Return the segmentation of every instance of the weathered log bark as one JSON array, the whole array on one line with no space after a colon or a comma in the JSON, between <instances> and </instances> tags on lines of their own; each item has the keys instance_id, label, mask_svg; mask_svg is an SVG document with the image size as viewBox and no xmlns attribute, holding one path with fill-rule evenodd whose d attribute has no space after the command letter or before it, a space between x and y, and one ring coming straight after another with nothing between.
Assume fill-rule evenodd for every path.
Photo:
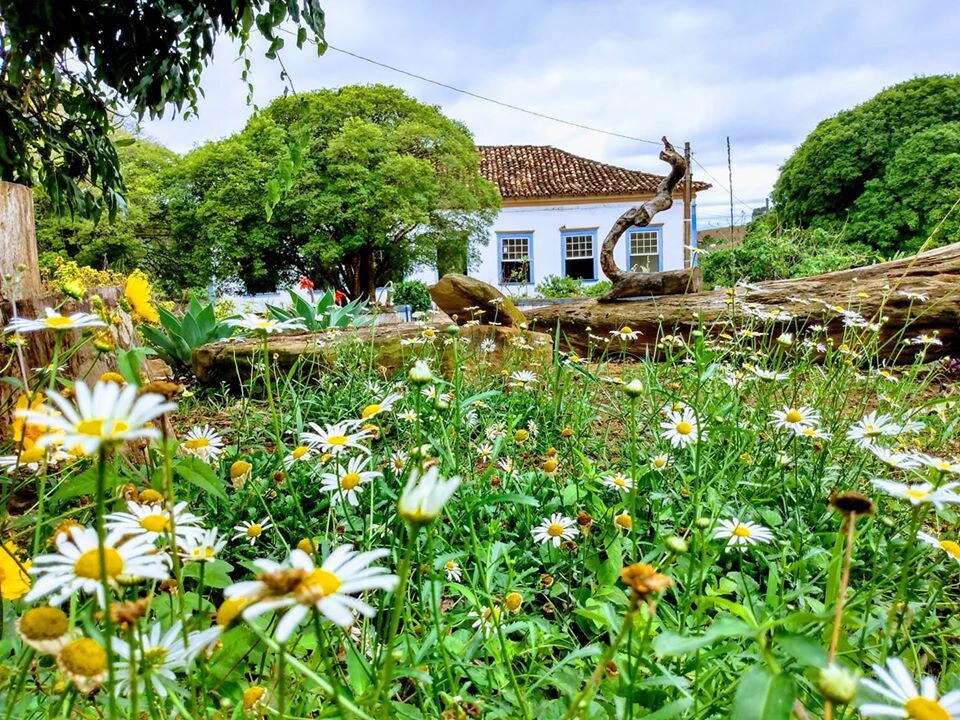
<instances>
[{"instance_id":1,"label":"weathered log bark","mask_svg":"<svg viewBox=\"0 0 960 720\"><path fill-rule=\"evenodd\" d=\"M274 336L269 339L268 347L272 358L281 370L287 371L299 362L303 374L318 373L335 366L346 342L351 339L374 353L374 362L385 373L392 373L401 369L420 353L418 348L402 344L401 340L428 336L442 354L439 372L448 375L453 368L453 351L443 340L449 338L444 324L436 323L424 328L414 322L389 325L380 325L339 333L335 336L324 332ZM193 369L199 380L205 383L233 383L250 377L252 366L262 362L262 344L259 339L251 338L242 340L212 343L195 350L193 356ZM521 334L534 349L529 361L533 365L550 362L552 354L552 339L545 335L523 331L512 327L468 326L457 329L460 336L470 338L472 343L478 343L483 339L492 339L497 348L484 357L492 367L500 367L505 352Z\"/></svg>"},{"instance_id":2,"label":"weathered log bark","mask_svg":"<svg viewBox=\"0 0 960 720\"><path fill-rule=\"evenodd\" d=\"M454 273L447 273L434 285L428 289L431 297L438 307L456 322L462 325L477 318L484 323L497 322L505 326L519 326L526 321L523 313L517 309L512 301L491 285L462 274Z\"/></svg>"},{"instance_id":3,"label":"weathered log bark","mask_svg":"<svg viewBox=\"0 0 960 720\"><path fill-rule=\"evenodd\" d=\"M727 290L603 304L590 300L526 311L530 327L550 334L559 323L562 338L579 352L597 344L589 335L610 337L609 332L627 326L643 335L628 344L628 351L639 356L657 356L657 343L665 334L688 335L693 329L721 332L732 318L753 312L765 319L764 330L771 335L786 331L799 332L808 324L823 324L827 336L839 344L844 333L844 317L839 308L854 310L868 322L879 322L879 358L909 360L923 348L927 359L960 354L960 243L910 258L801 279L773 281L739 289L735 303ZM938 340L928 345L910 345L909 340L925 334ZM915 294L924 295L923 302Z\"/></svg>"},{"instance_id":4,"label":"weathered log bark","mask_svg":"<svg viewBox=\"0 0 960 720\"><path fill-rule=\"evenodd\" d=\"M619 239L628 228L636 226L641 227L647 226L658 212L668 209L673 205L673 191L686 172L686 162L667 139L663 137L664 148L660 153L660 159L671 165L671 172L661 181L653 198L638 207L627 210L614 222L601 247L600 264L605 275L611 280L613 287L607 294L599 298L599 302L612 302L622 298L653 294L652 288L656 287L656 273L633 273L629 268L625 271L619 268L614 257L614 249ZM699 274L691 278L672 292L699 292ZM675 284L669 283L663 287L676 288Z\"/></svg>"},{"instance_id":5,"label":"weathered log bark","mask_svg":"<svg viewBox=\"0 0 960 720\"><path fill-rule=\"evenodd\" d=\"M15 299L40 296L41 290L34 220L33 196L31 188L18 184L0 181L0 278L15 277L18 285L12 289L6 281L0 282L0 298ZM24 266L25 270L18 272L17 266Z\"/></svg>"}]
</instances>

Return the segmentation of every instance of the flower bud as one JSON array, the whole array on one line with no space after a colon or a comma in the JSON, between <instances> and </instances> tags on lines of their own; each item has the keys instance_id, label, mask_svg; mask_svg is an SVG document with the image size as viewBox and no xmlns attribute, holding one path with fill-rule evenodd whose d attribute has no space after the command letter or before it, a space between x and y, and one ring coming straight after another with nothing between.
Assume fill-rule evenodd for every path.
<instances>
[{"instance_id":1,"label":"flower bud","mask_svg":"<svg viewBox=\"0 0 960 720\"><path fill-rule=\"evenodd\" d=\"M688 552L688 543L682 537L675 535L671 535L666 539L665 544L670 551L676 554L684 554Z\"/></svg>"},{"instance_id":2,"label":"flower bud","mask_svg":"<svg viewBox=\"0 0 960 720\"><path fill-rule=\"evenodd\" d=\"M634 378L624 386L624 392L631 397L638 397L643 393L644 389L642 382L638 378Z\"/></svg>"},{"instance_id":3,"label":"flower bud","mask_svg":"<svg viewBox=\"0 0 960 720\"><path fill-rule=\"evenodd\" d=\"M821 669L817 681L817 687L826 699L838 704L847 704L853 701L857 693L859 682L859 674L838 665L832 663L826 667Z\"/></svg>"},{"instance_id":4,"label":"flower bud","mask_svg":"<svg viewBox=\"0 0 960 720\"><path fill-rule=\"evenodd\" d=\"M423 360L417 360L408 373L408 381L415 385L425 385L433 380L433 375L428 365Z\"/></svg>"}]
</instances>

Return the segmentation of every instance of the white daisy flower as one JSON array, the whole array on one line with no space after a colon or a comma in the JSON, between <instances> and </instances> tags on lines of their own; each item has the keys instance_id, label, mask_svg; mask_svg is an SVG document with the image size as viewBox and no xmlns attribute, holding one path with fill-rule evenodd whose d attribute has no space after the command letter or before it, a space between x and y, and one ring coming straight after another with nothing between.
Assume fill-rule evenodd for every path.
<instances>
[{"instance_id":1,"label":"white daisy flower","mask_svg":"<svg viewBox=\"0 0 960 720\"><path fill-rule=\"evenodd\" d=\"M926 544L930 546L944 551L960 564L960 543L952 540L942 540L928 533L922 531L917 533L917 538Z\"/></svg>"},{"instance_id":2,"label":"white daisy flower","mask_svg":"<svg viewBox=\"0 0 960 720\"><path fill-rule=\"evenodd\" d=\"M484 460L489 461L493 454L494 450L492 445L488 442L484 442L477 447L477 454Z\"/></svg>"},{"instance_id":3,"label":"white daisy flower","mask_svg":"<svg viewBox=\"0 0 960 720\"><path fill-rule=\"evenodd\" d=\"M172 528L176 535L176 544L180 545L189 539L201 537L205 531L199 525L203 518L186 511L187 502L179 502L171 511L160 503L144 504L131 500L126 503L128 511L108 514L105 519L106 528L123 536L144 536L152 541L167 537Z\"/></svg>"},{"instance_id":4,"label":"white daisy flower","mask_svg":"<svg viewBox=\"0 0 960 720\"><path fill-rule=\"evenodd\" d=\"M504 422L498 422L488 427L485 431L486 439L492 442L498 439L505 437L507 433L507 424Z\"/></svg>"},{"instance_id":5,"label":"white daisy flower","mask_svg":"<svg viewBox=\"0 0 960 720\"><path fill-rule=\"evenodd\" d=\"M443 564L443 569L447 580L451 582L462 582L462 570L458 563L454 560L448 560Z\"/></svg>"},{"instance_id":6,"label":"white daisy flower","mask_svg":"<svg viewBox=\"0 0 960 720\"><path fill-rule=\"evenodd\" d=\"M368 617L375 616L375 609L355 595L371 590L391 591L396 585L399 579L382 567L373 566L372 563L389 555L388 550L382 549L358 553L348 545L342 545L333 550L320 567L316 567L311 557L297 548L291 552L288 564L282 565L269 560L258 560L253 563L262 572L258 580L237 583L225 589L224 594L227 598L243 597L253 599L243 612L243 617L248 620L275 610L288 609L277 625L276 636L278 642L285 643L299 624L305 619L311 609L315 609L336 624L345 628L354 624L356 614Z\"/></svg>"},{"instance_id":7,"label":"white daisy flower","mask_svg":"<svg viewBox=\"0 0 960 720\"><path fill-rule=\"evenodd\" d=\"M289 470L297 464L303 462L309 461L313 456L313 451L308 445L300 445L293 450L285 457L283 462L285 469Z\"/></svg>"},{"instance_id":8,"label":"white daisy flower","mask_svg":"<svg viewBox=\"0 0 960 720\"><path fill-rule=\"evenodd\" d=\"M412 409L409 409L402 411L398 414L398 418L406 422L413 422L417 420L418 414Z\"/></svg>"},{"instance_id":9,"label":"white daisy flower","mask_svg":"<svg viewBox=\"0 0 960 720\"><path fill-rule=\"evenodd\" d=\"M916 469L922 466L917 454L913 453L901 453L890 450L874 443L867 443L864 447L878 459L890 466L900 469Z\"/></svg>"},{"instance_id":10,"label":"white daisy flower","mask_svg":"<svg viewBox=\"0 0 960 720\"><path fill-rule=\"evenodd\" d=\"M390 412L395 404L402 396L397 393L392 393L381 399L364 407L361 413L361 420L367 420L382 413Z\"/></svg>"},{"instance_id":11,"label":"white daisy flower","mask_svg":"<svg viewBox=\"0 0 960 720\"><path fill-rule=\"evenodd\" d=\"M898 294L903 297L907 298L908 300L920 302L922 303L928 301L928 296L923 293L914 292L912 291L900 290Z\"/></svg>"},{"instance_id":12,"label":"white daisy flower","mask_svg":"<svg viewBox=\"0 0 960 720\"><path fill-rule=\"evenodd\" d=\"M92 392L84 382L77 382L74 387L76 406L54 390L46 393L55 405L43 405L40 410L16 410L15 416L46 426L47 432L36 441L36 447L46 447L54 444L69 448L79 446L86 455L94 455L101 447L138 439L155 439L159 437L158 429L145 427L146 423L176 408L176 404L166 402L161 395L151 393L137 397L138 389L131 384L123 388L114 383L100 381L94 387Z\"/></svg>"},{"instance_id":13,"label":"white daisy flower","mask_svg":"<svg viewBox=\"0 0 960 720\"><path fill-rule=\"evenodd\" d=\"M481 341L480 346L481 351L488 354L496 351L496 344L493 340L489 339L485 339Z\"/></svg>"},{"instance_id":14,"label":"white daisy flower","mask_svg":"<svg viewBox=\"0 0 960 720\"><path fill-rule=\"evenodd\" d=\"M468 619L475 619L471 626L486 637L490 636L500 622L502 612L500 608L495 606L491 607L485 606L481 606L480 610L472 611L467 615Z\"/></svg>"},{"instance_id":15,"label":"white daisy flower","mask_svg":"<svg viewBox=\"0 0 960 720\"><path fill-rule=\"evenodd\" d=\"M934 678L926 676L922 679L919 691L903 661L898 658L888 658L886 668L875 664L873 668L878 680L863 679L861 684L890 702L882 703L862 703L858 709L862 716L881 718L893 717L920 720L954 720L960 716L960 690L954 690L938 698L937 682Z\"/></svg>"},{"instance_id":16,"label":"white daisy flower","mask_svg":"<svg viewBox=\"0 0 960 720\"><path fill-rule=\"evenodd\" d=\"M402 471L406 466L409 458L407 453L402 450L398 450L391 453L390 466L396 473Z\"/></svg>"},{"instance_id":17,"label":"white daisy flower","mask_svg":"<svg viewBox=\"0 0 960 720\"><path fill-rule=\"evenodd\" d=\"M308 423L314 432L302 432L300 440L304 444L335 456L345 452L350 448L356 449L368 454L371 450L361 443L370 436L366 430L355 430L352 424L348 422L342 422L332 425L328 424L323 428L313 422Z\"/></svg>"},{"instance_id":18,"label":"white daisy flower","mask_svg":"<svg viewBox=\"0 0 960 720\"><path fill-rule=\"evenodd\" d=\"M878 415L875 411L871 411L860 420L852 425L847 432L846 437L861 446L871 443L881 436L891 437L900 434L900 427L889 415L883 414Z\"/></svg>"},{"instance_id":19,"label":"white daisy flower","mask_svg":"<svg viewBox=\"0 0 960 720\"><path fill-rule=\"evenodd\" d=\"M21 333L26 333L47 330L58 332L87 328L106 327L106 323L95 315L79 312L66 316L51 308L46 308L44 317L36 319L14 318L5 329L4 333L16 332Z\"/></svg>"},{"instance_id":20,"label":"white daisy flower","mask_svg":"<svg viewBox=\"0 0 960 720\"><path fill-rule=\"evenodd\" d=\"M263 532L273 527L273 525L269 518L265 518L259 522L242 521L233 528L235 532L233 538L240 540L248 540L251 547L259 539Z\"/></svg>"},{"instance_id":21,"label":"white daisy flower","mask_svg":"<svg viewBox=\"0 0 960 720\"><path fill-rule=\"evenodd\" d=\"M662 472L671 464L672 458L667 454L658 454L650 458L650 468L655 471Z\"/></svg>"},{"instance_id":22,"label":"white daisy flower","mask_svg":"<svg viewBox=\"0 0 960 720\"><path fill-rule=\"evenodd\" d=\"M168 579L170 559L168 554L157 550L151 539L144 534L123 539L123 533L110 532L105 539L102 556L99 550L97 532L91 528L74 528L71 532L58 535L56 539L57 553L42 555L35 558L29 572L37 578L24 600L28 603L47 596L51 605L61 605L78 591L96 595L101 606L105 605L106 600L101 579L101 560L105 566L107 585L118 587L120 578L152 579L162 581Z\"/></svg>"},{"instance_id":23,"label":"white daisy flower","mask_svg":"<svg viewBox=\"0 0 960 720\"><path fill-rule=\"evenodd\" d=\"M537 374L528 370L520 370L511 373L511 385L518 387L525 387L530 384L535 384L537 381Z\"/></svg>"},{"instance_id":24,"label":"white daisy flower","mask_svg":"<svg viewBox=\"0 0 960 720\"><path fill-rule=\"evenodd\" d=\"M628 326L622 326L621 328L609 331L614 338L624 341L628 341L636 340L640 332L634 330Z\"/></svg>"},{"instance_id":25,"label":"white daisy flower","mask_svg":"<svg viewBox=\"0 0 960 720\"><path fill-rule=\"evenodd\" d=\"M819 428L812 426L794 425L791 428L795 436L811 440L829 440L831 435Z\"/></svg>"},{"instance_id":26,"label":"white daisy flower","mask_svg":"<svg viewBox=\"0 0 960 720\"><path fill-rule=\"evenodd\" d=\"M114 665L117 693L128 696L135 685L139 695L143 695L148 681L158 697L165 698L169 692L177 692L176 672L186 670L200 652L220 635L220 628L216 627L204 631L188 633L185 645L182 623L178 621L164 633L159 623L155 623L148 631L143 633L139 646L132 650L127 642L119 638L112 638L110 643L116 659Z\"/></svg>"},{"instance_id":27,"label":"white daisy flower","mask_svg":"<svg viewBox=\"0 0 960 720\"><path fill-rule=\"evenodd\" d=\"M938 337L924 333L910 339L909 342L910 345L917 345L927 347L932 345L937 346L942 346L943 342Z\"/></svg>"},{"instance_id":28,"label":"white daisy flower","mask_svg":"<svg viewBox=\"0 0 960 720\"><path fill-rule=\"evenodd\" d=\"M566 540L571 540L579 534L579 530L576 526L575 520L564 516L560 513L555 513L548 518L544 518L541 524L532 529L531 533L535 541L542 544L550 542L557 548Z\"/></svg>"},{"instance_id":29,"label":"white daisy flower","mask_svg":"<svg viewBox=\"0 0 960 720\"><path fill-rule=\"evenodd\" d=\"M916 454L915 457L918 463L927 467L935 469L943 473L960 473L960 463L926 454Z\"/></svg>"},{"instance_id":30,"label":"white daisy flower","mask_svg":"<svg viewBox=\"0 0 960 720\"><path fill-rule=\"evenodd\" d=\"M668 415L666 421L659 424L665 435L673 447L682 447L706 438L706 433L700 434L696 416L690 407L679 411L671 411Z\"/></svg>"},{"instance_id":31,"label":"white daisy flower","mask_svg":"<svg viewBox=\"0 0 960 720\"><path fill-rule=\"evenodd\" d=\"M185 436L179 447L180 454L195 457L205 462L215 463L223 451L224 439L217 431L208 425L201 426L194 426Z\"/></svg>"},{"instance_id":32,"label":"white daisy flower","mask_svg":"<svg viewBox=\"0 0 960 720\"><path fill-rule=\"evenodd\" d=\"M751 367L750 372L755 376L761 379L775 381L783 381L789 379L790 375L789 373L770 371L756 367Z\"/></svg>"},{"instance_id":33,"label":"white daisy flower","mask_svg":"<svg viewBox=\"0 0 960 720\"><path fill-rule=\"evenodd\" d=\"M806 406L789 406L782 409L773 411L771 415L774 427L781 429L790 429L795 430L800 427L813 427L819 422L820 416L818 412Z\"/></svg>"},{"instance_id":34,"label":"white daisy flower","mask_svg":"<svg viewBox=\"0 0 960 720\"><path fill-rule=\"evenodd\" d=\"M624 492L631 489L634 486L632 480L620 473L615 473L615 474L602 477L602 481L605 486L614 490Z\"/></svg>"},{"instance_id":35,"label":"white daisy flower","mask_svg":"<svg viewBox=\"0 0 960 720\"><path fill-rule=\"evenodd\" d=\"M730 520L720 520L713 536L714 539L727 539L727 551L734 549L744 550L750 545L771 542L774 534L768 529L753 522L744 522L736 518Z\"/></svg>"},{"instance_id":36,"label":"white daisy flower","mask_svg":"<svg viewBox=\"0 0 960 720\"><path fill-rule=\"evenodd\" d=\"M346 467L333 473L324 473L321 477L322 484L320 490L332 493L331 503L336 504L345 500L352 506L356 507L359 503L358 494L362 489L363 484L383 475L379 471L365 470L370 461L369 456L355 456L348 461Z\"/></svg>"},{"instance_id":37,"label":"white daisy flower","mask_svg":"<svg viewBox=\"0 0 960 720\"><path fill-rule=\"evenodd\" d=\"M873 479L870 484L894 497L907 500L914 506L929 502L933 504L938 510L942 510L945 504L960 503L960 496L953 491L960 483L954 482L946 484L938 488L927 482L906 484L880 479Z\"/></svg>"},{"instance_id":38,"label":"white daisy flower","mask_svg":"<svg viewBox=\"0 0 960 720\"><path fill-rule=\"evenodd\" d=\"M245 331L260 334L274 334L294 330L306 330L305 324L299 319L278 320L270 318L265 318L252 313L246 313L240 318L225 320L226 325Z\"/></svg>"},{"instance_id":39,"label":"white daisy flower","mask_svg":"<svg viewBox=\"0 0 960 720\"><path fill-rule=\"evenodd\" d=\"M422 475L415 468L412 472L398 502L398 512L404 520L413 525L422 525L434 521L460 484L460 478L441 479L437 465L433 465Z\"/></svg>"},{"instance_id":40,"label":"white daisy flower","mask_svg":"<svg viewBox=\"0 0 960 720\"><path fill-rule=\"evenodd\" d=\"M227 543L226 538L218 538L219 530L215 527L204 531L200 536L190 537L180 543L179 550L180 557L186 562L208 562L216 559Z\"/></svg>"}]
</instances>

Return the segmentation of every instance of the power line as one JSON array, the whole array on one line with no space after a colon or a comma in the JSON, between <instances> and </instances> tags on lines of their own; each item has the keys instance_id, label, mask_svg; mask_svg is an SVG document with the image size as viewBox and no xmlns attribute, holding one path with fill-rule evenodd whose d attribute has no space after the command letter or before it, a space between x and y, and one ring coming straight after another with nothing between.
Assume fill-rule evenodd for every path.
<instances>
[{"instance_id":1,"label":"power line","mask_svg":"<svg viewBox=\"0 0 960 720\"><path fill-rule=\"evenodd\" d=\"M485 96L410 72L382 62L328 44L329 49L410 77L484 101L541 118L586 130L606 135L630 140L642 143L660 146L663 142L650 140L606 130L545 114Z\"/></svg>"},{"instance_id":2,"label":"power line","mask_svg":"<svg viewBox=\"0 0 960 720\"><path fill-rule=\"evenodd\" d=\"M432 84L464 95L533 116L596 133L651 145L660 146L662 142L637 137L567 120L502 101L439 81L427 77L329 44L328 49L418 80ZM731 192L729 188L721 182L693 156L694 163L721 188L727 192L732 194L735 200L752 212L753 208Z\"/></svg>"}]
</instances>

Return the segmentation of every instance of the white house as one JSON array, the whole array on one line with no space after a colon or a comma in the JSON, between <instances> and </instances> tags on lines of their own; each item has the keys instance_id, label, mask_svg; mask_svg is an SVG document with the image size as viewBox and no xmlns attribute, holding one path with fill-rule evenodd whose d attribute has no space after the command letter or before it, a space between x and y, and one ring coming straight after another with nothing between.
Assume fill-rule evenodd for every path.
<instances>
[{"instance_id":1,"label":"white house","mask_svg":"<svg viewBox=\"0 0 960 720\"><path fill-rule=\"evenodd\" d=\"M604 279L599 266L599 247L611 226L623 212L651 198L663 176L631 170L580 157L550 146L509 145L501 146L480 146L482 175L496 185L502 198L501 210L492 225L490 241L481 251L481 264L468 274L515 294L532 294L536 285L549 275L574 277L589 282ZM671 270L684 268L682 183L677 187L673 208L655 215L653 225L628 229L618 243L615 256L619 267L647 271ZM696 244L696 193L710 188L709 183L693 182L692 237Z\"/></svg>"}]
</instances>

